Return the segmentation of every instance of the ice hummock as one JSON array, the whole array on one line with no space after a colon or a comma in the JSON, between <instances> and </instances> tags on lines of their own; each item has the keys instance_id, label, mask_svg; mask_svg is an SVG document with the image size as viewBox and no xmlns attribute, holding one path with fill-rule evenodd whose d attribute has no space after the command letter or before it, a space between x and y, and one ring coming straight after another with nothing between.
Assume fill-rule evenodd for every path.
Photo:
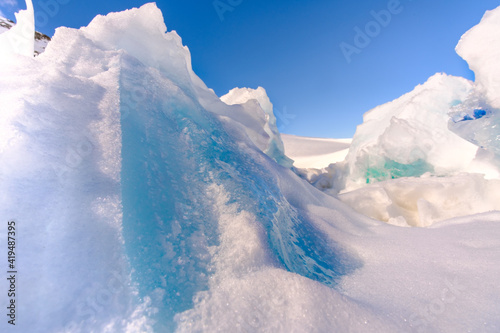
<instances>
[{"instance_id":1,"label":"ice hummock","mask_svg":"<svg viewBox=\"0 0 500 333\"><path fill-rule=\"evenodd\" d=\"M84 29L59 28L45 53L35 59L20 57L10 64L0 63L0 217L17 220L19 227L19 315L16 329L25 332L71 332L314 331L398 332L405 331L497 331L499 326L499 265L500 213L493 212L449 220L425 229L394 227L362 216L334 198L318 191L265 153L245 128L258 125L245 106L224 104L192 71L189 52L175 32L166 33L162 15L154 3L140 8L98 17ZM257 97L242 104L268 109ZM462 81L449 80L450 84L467 87ZM0 290L7 290L6 279L1 279ZM7 331L6 321L2 321L1 331ZM265 129L254 127L255 132L266 133ZM7 239L2 229L1 241Z\"/></svg>"},{"instance_id":2,"label":"ice hummock","mask_svg":"<svg viewBox=\"0 0 500 333\"><path fill-rule=\"evenodd\" d=\"M467 170L476 156L478 147L448 130L449 113L450 107L466 99L473 88L472 83L465 79L441 74L436 74L425 83L416 87L413 91L391 102L378 107L364 114L363 124L359 125L355 134L346 159L348 171L345 181L344 189L351 190L374 182L403 177L418 177L426 173L443 176Z\"/></svg>"},{"instance_id":3,"label":"ice hummock","mask_svg":"<svg viewBox=\"0 0 500 333\"><path fill-rule=\"evenodd\" d=\"M286 157L284 150L284 146L277 128L276 119L273 112L273 106L264 88L258 87L257 89L243 88L234 88L220 99L228 105L240 105L245 111L246 116L250 115L256 120L251 120L259 123L255 126L250 126L250 121L245 122L245 130L254 143L264 152L275 160L280 164L286 167L292 167L293 161Z\"/></svg>"},{"instance_id":4,"label":"ice hummock","mask_svg":"<svg viewBox=\"0 0 500 333\"><path fill-rule=\"evenodd\" d=\"M500 183L489 179L499 177L499 165L494 158L485 151L488 142L480 139L492 131L487 131L486 126L492 119L492 109L487 103L479 101L471 104L471 96L477 92L475 84L465 79L437 73L425 83L416 87L413 91L391 102L375 108L364 115L364 121L357 129L345 161L330 167L321 178L330 180L328 192L367 216L396 225L425 227L450 218L498 209L496 193L500 190ZM495 154L491 141L488 150ZM457 110L467 108L467 112Z\"/></svg>"}]
</instances>

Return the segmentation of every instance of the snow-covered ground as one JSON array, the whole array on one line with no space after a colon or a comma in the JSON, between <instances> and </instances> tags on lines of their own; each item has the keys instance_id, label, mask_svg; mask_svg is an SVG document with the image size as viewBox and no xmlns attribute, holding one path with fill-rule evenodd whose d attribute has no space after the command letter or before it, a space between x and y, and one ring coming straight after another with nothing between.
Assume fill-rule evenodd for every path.
<instances>
[{"instance_id":1,"label":"snow-covered ground","mask_svg":"<svg viewBox=\"0 0 500 333\"><path fill-rule=\"evenodd\" d=\"M496 332L500 331L500 212L493 209L450 219L449 211L463 209L451 195L463 192L476 202L494 200L499 191L493 171L487 180L479 171L496 170L498 161L493 148L498 146L496 87L500 73L489 73L497 68L486 61L487 71L481 71L483 61L499 59L500 7L486 14L481 24L463 37L459 50L477 71L475 83L439 74L400 99L369 112L354 137L345 160L326 167L331 186L346 194L373 189L361 195L378 203L377 195L385 193L392 202L375 213L392 217L412 196L412 191L445 193L440 202L432 195L416 206L433 224L425 228L403 228L364 216L333 196L327 195L296 175L285 154L288 138L292 143L289 156L302 157L335 154L344 142L323 140L323 148L308 148L301 143L318 140L286 137L284 146L272 113L272 105L264 89L237 88L220 99L192 70L189 51L176 32L167 32L161 11L153 3L134 9L98 17L81 29L59 28L43 55L32 57L33 6L21 14L18 26L0 35L0 196L0 247L7 249L7 220L16 222L16 289L20 296L0 299L16 303L15 330L23 332ZM15 331L5 318L0 323L0 332ZM406 225L412 220L395 217L392 224ZM9 290L9 281L0 278L0 290ZM445 220L433 221L436 210ZM22 48L9 43L16 37Z\"/></svg>"}]
</instances>

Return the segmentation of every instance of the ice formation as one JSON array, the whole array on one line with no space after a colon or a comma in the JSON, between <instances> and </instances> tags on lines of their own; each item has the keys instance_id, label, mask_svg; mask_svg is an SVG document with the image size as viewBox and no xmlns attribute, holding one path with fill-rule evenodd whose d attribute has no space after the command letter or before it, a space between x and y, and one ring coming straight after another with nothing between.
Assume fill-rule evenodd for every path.
<instances>
[{"instance_id":1,"label":"ice formation","mask_svg":"<svg viewBox=\"0 0 500 333\"><path fill-rule=\"evenodd\" d=\"M498 60L500 56L500 49L498 45L500 41L500 11L494 10L486 13L481 21L481 23L470 30L462 37L456 49L458 54L467 61L471 69L475 74L475 88L464 102L451 109L450 129L471 142L495 154L495 165L500 167L500 64Z\"/></svg>"},{"instance_id":2,"label":"ice formation","mask_svg":"<svg viewBox=\"0 0 500 333\"><path fill-rule=\"evenodd\" d=\"M500 11L496 8L495 10L487 11L479 24L474 27L464 34L456 48L457 53L468 63L470 68L475 74L475 82L479 91L485 95L485 99L490 103L493 108L500 109L500 79L499 75L500 71L500 64L498 60L500 56L500 49L499 45L500 35Z\"/></svg>"},{"instance_id":3,"label":"ice formation","mask_svg":"<svg viewBox=\"0 0 500 333\"><path fill-rule=\"evenodd\" d=\"M97 17L83 29L58 28L46 51L38 57L19 57L8 63L0 62L0 214L3 220L15 220L19 226L18 258L19 287L17 330L24 332L211 332L215 331L330 332L472 331L497 332L500 326L498 303L500 296L499 277L500 212L493 212L440 222L429 228L398 228L360 215L336 199L319 191L281 164L281 150L264 90L235 90L222 101L192 71L189 51L175 32L167 32L161 13L154 3L139 8ZM436 102L444 107L453 96L466 97L471 83L442 76L435 78L432 84L455 88ZM394 132L418 124L411 116L394 124ZM413 161L422 147L415 142L415 153L395 162ZM451 167L435 156L435 169ZM5 248L6 230L0 229L0 244ZM12 329L4 319L0 324L1 332ZM8 290L6 279L0 279L0 290ZM462 140L467 155L472 144ZM382 132L386 139L395 134Z\"/></svg>"},{"instance_id":4,"label":"ice formation","mask_svg":"<svg viewBox=\"0 0 500 333\"><path fill-rule=\"evenodd\" d=\"M280 164L286 167L291 167L294 162L285 156L283 143L276 125L276 119L273 112L273 106L264 88L258 87L257 89L243 88L234 88L227 94L221 97L222 101L229 105L240 105L243 110L242 116L255 118L244 122L245 126L245 130L254 143L263 151L268 155L276 160ZM250 126L250 122L255 122L256 126Z\"/></svg>"},{"instance_id":5,"label":"ice formation","mask_svg":"<svg viewBox=\"0 0 500 333\"><path fill-rule=\"evenodd\" d=\"M451 106L465 100L472 89L472 83L464 79L441 74L437 74L428 80L425 84L417 86L413 91L396 100L378 107L364 114L363 124L359 125L353 139L346 161L349 173L345 181L345 189L350 190L368 184L379 181L403 177L420 176L429 172L439 177L468 169L475 157L477 152L476 146L448 130L449 112Z\"/></svg>"},{"instance_id":6,"label":"ice formation","mask_svg":"<svg viewBox=\"0 0 500 333\"><path fill-rule=\"evenodd\" d=\"M498 142L499 134L497 116L500 106L500 46L500 9L486 12L480 24L464 34L457 47L458 54L464 58L476 75L476 82L437 73L424 84L417 86L413 91L391 102L378 107L366 113L362 124L358 127L346 160L348 174L345 180L344 189L350 190L374 182L403 177L418 177L426 173L438 176L450 175L456 172L479 172L493 177L498 173L488 173L500 165L491 159L489 170L481 169L475 161L480 147L497 154L500 150ZM484 152L478 154L484 157Z\"/></svg>"}]
</instances>

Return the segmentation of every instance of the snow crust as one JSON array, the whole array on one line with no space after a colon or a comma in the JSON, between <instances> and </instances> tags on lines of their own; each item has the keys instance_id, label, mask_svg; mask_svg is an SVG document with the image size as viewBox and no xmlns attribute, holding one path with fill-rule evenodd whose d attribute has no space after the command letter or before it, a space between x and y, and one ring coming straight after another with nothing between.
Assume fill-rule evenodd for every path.
<instances>
[{"instance_id":1,"label":"snow crust","mask_svg":"<svg viewBox=\"0 0 500 333\"><path fill-rule=\"evenodd\" d=\"M265 153L264 144L277 143L271 113L263 90L237 89L222 101L192 72L189 52L175 32L165 32L162 14L155 4L98 17L83 29L58 28L46 51L38 57L18 57L13 63L0 62L0 217L16 221L19 227L18 264L22 278L17 329L24 332L211 332L215 331L310 332L451 332L470 331L497 332L500 327L498 300L500 213L496 211L443 221L426 228L400 228L365 217L335 198L317 190L280 163L279 149ZM426 87L439 88L439 93L417 91L422 100L414 106L432 120L447 122L441 111L456 96L465 98L471 89L471 82L438 75ZM400 148L389 140L405 129L424 131L415 115L394 121L389 109L383 120L390 130L380 132L376 140L361 138L352 144L367 157L376 150L396 159L385 147ZM396 163L417 161L422 148L438 171L456 168L437 156L438 151L408 139L415 149ZM497 191L495 183L475 175L453 180L451 189L431 190L430 197L468 188L471 197L470 183ZM465 168L475 158L477 147L458 137L445 136L445 142L457 143L464 149L465 161L456 161ZM5 249L6 231L1 229L0 243ZM6 279L0 279L0 290L8 290ZM411 106L407 95L399 102ZM249 132L266 138L261 142ZM1 321L1 331L10 329Z\"/></svg>"}]
</instances>

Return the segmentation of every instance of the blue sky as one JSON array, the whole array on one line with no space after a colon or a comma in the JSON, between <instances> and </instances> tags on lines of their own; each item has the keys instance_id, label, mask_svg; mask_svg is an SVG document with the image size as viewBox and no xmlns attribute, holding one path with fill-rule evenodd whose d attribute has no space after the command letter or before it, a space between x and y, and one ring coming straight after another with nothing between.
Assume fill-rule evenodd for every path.
<instances>
[{"instance_id":1,"label":"blue sky","mask_svg":"<svg viewBox=\"0 0 500 333\"><path fill-rule=\"evenodd\" d=\"M466 63L453 51L462 34L479 22L485 11L500 6L499 0L337 0L161 0L156 3L163 12L168 30L176 30L191 51L194 71L220 96L234 87L265 87L274 105L280 130L285 133L319 137L351 137L362 120L363 113L376 106L394 99L411 90L436 72L442 72L474 79ZM84 1L78 0L34 0L38 30L51 36L57 26L79 27L88 24L95 15L137 7L146 2L131 0ZM24 1L0 0L0 11L13 20L13 13L20 8L25 8ZM359 30L367 36L356 38Z\"/></svg>"}]
</instances>

